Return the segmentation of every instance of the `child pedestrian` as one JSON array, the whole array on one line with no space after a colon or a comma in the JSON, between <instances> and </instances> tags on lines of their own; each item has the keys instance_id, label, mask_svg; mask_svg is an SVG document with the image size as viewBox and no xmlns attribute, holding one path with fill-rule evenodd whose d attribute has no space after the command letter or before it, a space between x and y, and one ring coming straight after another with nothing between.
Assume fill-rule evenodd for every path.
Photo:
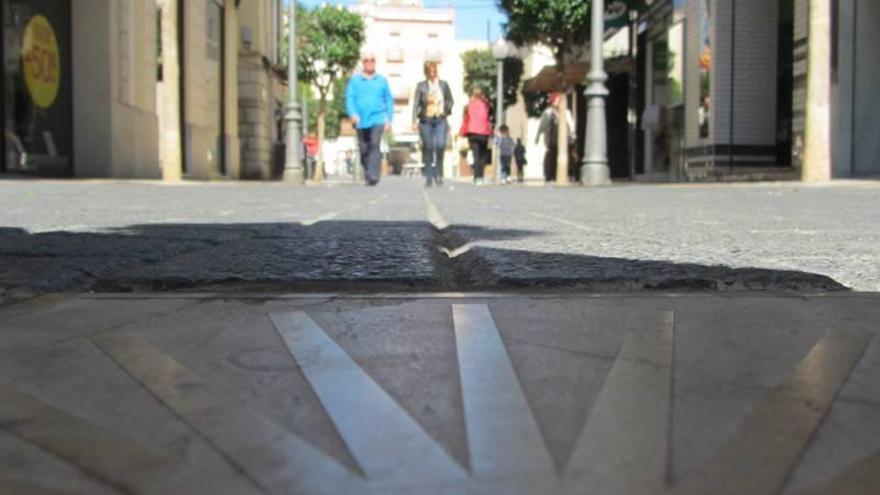
<instances>
[{"instance_id":1,"label":"child pedestrian","mask_svg":"<svg viewBox=\"0 0 880 495\"><path fill-rule=\"evenodd\" d=\"M517 138L516 143L514 150L514 156L518 169L518 182L523 184L524 180L524 168L527 163L526 154L526 150L522 142L522 138Z\"/></svg>"},{"instance_id":2,"label":"child pedestrian","mask_svg":"<svg viewBox=\"0 0 880 495\"><path fill-rule=\"evenodd\" d=\"M498 150L501 164L502 176L502 183L510 184L511 163L514 151L514 142L509 135L509 129L506 124L502 124L499 129L499 136L496 137L496 141L495 143Z\"/></svg>"}]
</instances>

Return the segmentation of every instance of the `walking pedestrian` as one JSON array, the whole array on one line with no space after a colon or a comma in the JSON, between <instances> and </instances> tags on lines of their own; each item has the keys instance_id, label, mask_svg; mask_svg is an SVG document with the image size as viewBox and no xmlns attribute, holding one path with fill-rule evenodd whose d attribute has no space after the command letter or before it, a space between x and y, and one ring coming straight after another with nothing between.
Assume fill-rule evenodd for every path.
<instances>
[{"instance_id":1,"label":"walking pedestrian","mask_svg":"<svg viewBox=\"0 0 880 495\"><path fill-rule=\"evenodd\" d=\"M499 129L499 136L496 137L495 145L500 157L502 176L502 181L505 185L510 183L511 165L515 145L513 140L509 135L509 129L506 124L502 124Z\"/></svg>"},{"instance_id":2,"label":"walking pedestrian","mask_svg":"<svg viewBox=\"0 0 880 495\"><path fill-rule=\"evenodd\" d=\"M306 161L307 167L306 171L308 179L314 179L316 170L317 158L319 151L319 143L317 136L314 132L310 132L303 140L306 150Z\"/></svg>"},{"instance_id":3,"label":"walking pedestrian","mask_svg":"<svg viewBox=\"0 0 880 495\"><path fill-rule=\"evenodd\" d=\"M454 103L452 93L447 82L439 79L437 62L427 61L424 65L425 80L418 83L413 98L413 130L419 130L421 142L425 181L425 186L430 188L434 183L438 185L442 184L443 165L448 129L447 117L451 114L452 108Z\"/></svg>"},{"instance_id":4,"label":"walking pedestrian","mask_svg":"<svg viewBox=\"0 0 880 495\"><path fill-rule=\"evenodd\" d=\"M550 105L543 112L540 120L538 132L536 136L535 144L538 144L542 135L544 136L545 152L544 163L544 176L546 182L554 182L556 179L556 174L558 158L558 123L560 99L564 96L559 93L552 93L548 96ZM571 116L568 112L566 119L570 144L572 137L571 133L572 125Z\"/></svg>"},{"instance_id":5,"label":"walking pedestrian","mask_svg":"<svg viewBox=\"0 0 880 495\"><path fill-rule=\"evenodd\" d=\"M522 142L522 138L517 138L516 142L516 146L514 148L514 158L516 162L517 166L517 175L519 184L524 182L524 168L527 164L526 154L526 150Z\"/></svg>"},{"instance_id":6,"label":"walking pedestrian","mask_svg":"<svg viewBox=\"0 0 880 495\"><path fill-rule=\"evenodd\" d=\"M352 154L352 150L346 150L344 156L344 160L346 167L346 172L349 176L354 174L354 163Z\"/></svg>"},{"instance_id":7,"label":"walking pedestrian","mask_svg":"<svg viewBox=\"0 0 880 495\"><path fill-rule=\"evenodd\" d=\"M484 184L484 170L487 158L487 146L489 138L492 133L489 117L490 113L489 105L480 86L472 90L470 101L466 107L462 124L459 134L467 138L473 157L474 178L475 184L479 186Z\"/></svg>"},{"instance_id":8,"label":"walking pedestrian","mask_svg":"<svg viewBox=\"0 0 880 495\"><path fill-rule=\"evenodd\" d=\"M374 186L380 181L381 153L380 147L384 131L390 130L393 117L393 98L386 78L376 72L376 60L374 52L365 52L362 58L362 71L351 78L346 89L346 111L357 131L362 166L364 167L367 185Z\"/></svg>"}]
</instances>

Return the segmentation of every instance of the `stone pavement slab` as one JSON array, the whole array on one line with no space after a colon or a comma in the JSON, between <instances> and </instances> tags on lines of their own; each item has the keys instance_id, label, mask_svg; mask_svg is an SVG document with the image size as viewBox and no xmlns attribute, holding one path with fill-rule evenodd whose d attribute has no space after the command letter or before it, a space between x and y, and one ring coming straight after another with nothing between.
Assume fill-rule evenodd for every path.
<instances>
[{"instance_id":1,"label":"stone pavement slab","mask_svg":"<svg viewBox=\"0 0 880 495\"><path fill-rule=\"evenodd\" d=\"M512 293L257 294L95 294L46 296L0 308L0 487L25 487L33 493L217 493L211 482L231 493L590 493L598 494L813 493L877 493L880 477L874 467L880 454L880 297L876 294L613 294L524 292ZM124 465L140 465L135 474L120 471ZM116 445L113 457L100 445Z\"/></svg>"}]
</instances>

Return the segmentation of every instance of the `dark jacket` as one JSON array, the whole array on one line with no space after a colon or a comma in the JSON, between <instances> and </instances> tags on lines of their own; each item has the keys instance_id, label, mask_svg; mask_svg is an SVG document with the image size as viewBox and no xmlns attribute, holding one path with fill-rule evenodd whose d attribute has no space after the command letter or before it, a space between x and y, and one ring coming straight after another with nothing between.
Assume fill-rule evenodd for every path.
<instances>
[{"instance_id":1,"label":"dark jacket","mask_svg":"<svg viewBox=\"0 0 880 495\"><path fill-rule=\"evenodd\" d=\"M429 86L428 81L420 81L417 86L413 98L413 121L415 122L425 117L425 113L427 109L427 98L429 90ZM440 89L443 93L444 105L444 118L451 114L453 106L453 97L448 84L444 80L439 80Z\"/></svg>"},{"instance_id":2,"label":"dark jacket","mask_svg":"<svg viewBox=\"0 0 880 495\"><path fill-rule=\"evenodd\" d=\"M527 162L526 155L526 151L524 145L521 143L517 143L514 149L514 157L516 161L520 166L524 166Z\"/></svg>"}]
</instances>

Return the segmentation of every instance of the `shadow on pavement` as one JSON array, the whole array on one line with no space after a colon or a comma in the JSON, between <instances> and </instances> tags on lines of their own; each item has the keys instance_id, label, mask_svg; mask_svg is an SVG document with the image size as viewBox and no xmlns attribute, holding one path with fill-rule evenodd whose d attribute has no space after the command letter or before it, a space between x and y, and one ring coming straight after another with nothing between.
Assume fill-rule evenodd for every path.
<instances>
[{"instance_id":1,"label":"shadow on pavement","mask_svg":"<svg viewBox=\"0 0 880 495\"><path fill-rule=\"evenodd\" d=\"M63 231L31 234L21 229L0 227L0 301L12 294L70 291L207 290L213 291L382 290L478 290L516 288L566 287L598 291L659 290L777 290L818 291L847 290L844 286L824 275L795 271L715 266L508 249L480 245L482 241L504 241L544 235L538 232L453 226L441 232L427 222L327 221L307 226L293 223L211 224L153 224L90 232Z\"/></svg>"}]
</instances>

